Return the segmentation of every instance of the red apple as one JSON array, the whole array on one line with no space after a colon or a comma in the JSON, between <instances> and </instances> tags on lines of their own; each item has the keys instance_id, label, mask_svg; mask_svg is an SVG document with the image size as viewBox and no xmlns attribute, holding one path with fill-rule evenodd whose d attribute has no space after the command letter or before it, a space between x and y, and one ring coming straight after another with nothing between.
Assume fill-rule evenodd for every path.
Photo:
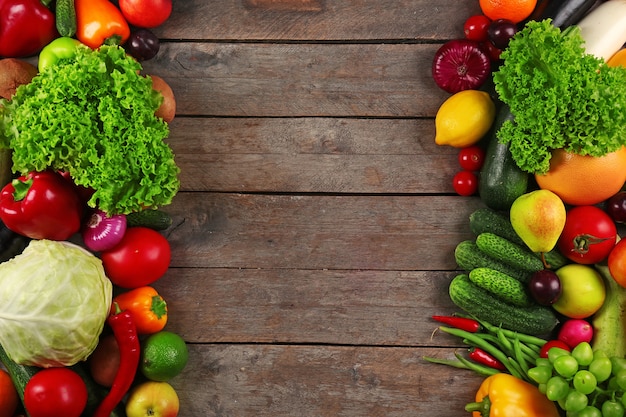
<instances>
[{"instance_id":1,"label":"red apple","mask_svg":"<svg viewBox=\"0 0 626 417\"><path fill-rule=\"evenodd\" d=\"M177 393L169 383L165 382L148 381L140 384L133 388L129 395L126 405L126 411L127 417L177 417L179 410L179 399Z\"/></svg>"}]
</instances>

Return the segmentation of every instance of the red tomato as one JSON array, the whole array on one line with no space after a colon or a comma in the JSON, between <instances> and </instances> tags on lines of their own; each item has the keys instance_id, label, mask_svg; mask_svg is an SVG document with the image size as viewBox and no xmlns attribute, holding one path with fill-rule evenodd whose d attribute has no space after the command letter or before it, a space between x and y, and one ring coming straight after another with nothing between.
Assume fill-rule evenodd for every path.
<instances>
[{"instance_id":1,"label":"red tomato","mask_svg":"<svg viewBox=\"0 0 626 417\"><path fill-rule=\"evenodd\" d=\"M552 347L556 347L567 351L571 351L571 348L564 342L560 340L556 339L552 340L550 340L545 343L540 350L540 352L539 356L542 358L547 358L548 356L548 352Z\"/></svg>"},{"instance_id":2,"label":"red tomato","mask_svg":"<svg viewBox=\"0 0 626 417\"><path fill-rule=\"evenodd\" d=\"M86 407L88 395L86 385L80 376L71 369L63 367L57 368L49 368L38 371L28 382L25 387L24 396L24 402L26 410L31 417L79 417Z\"/></svg>"},{"instance_id":3,"label":"red tomato","mask_svg":"<svg viewBox=\"0 0 626 417\"><path fill-rule=\"evenodd\" d=\"M491 22L491 21L487 16L483 15L476 15L468 17L464 24L464 34L467 39L480 42L488 40L488 28Z\"/></svg>"},{"instance_id":4,"label":"red tomato","mask_svg":"<svg viewBox=\"0 0 626 417\"><path fill-rule=\"evenodd\" d=\"M476 145L463 148L459 151L458 158L460 166L465 170L470 171L478 171L483 166L485 155L485 151L479 146Z\"/></svg>"},{"instance_id":5,"label":"red tomato","mask_svg":"<svg viewBox=\"0 0 626 417\"><path fill-rule=\"evenodd\" d=\"M457 173L453 178L453 187L455 191L458 194L462 196L469 196L475 194L478 188L478 181L477 177L473 172L464 170Z\"/></svg>"},{"instance_id":6,"label":"red tomato","mask_svg":"<svg viewBox=\"0 0 626 417\"><path fill-rule=\"evenodd\" d=\"M145 227L129 227L120 243L110 250L100 254L107 277L116 285L123 288L135 288L148 285L163 276L168 269L171 258L171 249L169 243L165 237L155 230Z\"/></svg>"},{"instance_id":7,"label":"red tomato","mask_svg":"<svg viewBox=\"0 0 626 417\"><path fill-rule=\"evenodd\" d=\"M565 256L574 262L582 264L593 264L606 259L616 243L617 230L615 224L611 218L606 212L599 208L594 206L576 206L567 212L565 225L557 244L560 252Z\"/></svg>"},{"instance_id":8,"label":"red tomato","mask_svg":"<svg viewBox=\"0 0 626 417\"><path fill-rule=\"evenodd\" d=\"M621 239L615 246L610 253L607 260L608 265L610 273L614 280L621 286L626 288L626 239Z\"/></svg>"},{"instance_id":9,"label":"red tomato","mask_svg":"<svg viewBox=\"0 0 626 417\"><path fill-rule=\"evenodd\" d=\"M158 26L165 22L170 16L172 9L172 0L119 0L119 7L127 22L135 26L142 28L153 28Z\"/></svg>"}]
</instances>

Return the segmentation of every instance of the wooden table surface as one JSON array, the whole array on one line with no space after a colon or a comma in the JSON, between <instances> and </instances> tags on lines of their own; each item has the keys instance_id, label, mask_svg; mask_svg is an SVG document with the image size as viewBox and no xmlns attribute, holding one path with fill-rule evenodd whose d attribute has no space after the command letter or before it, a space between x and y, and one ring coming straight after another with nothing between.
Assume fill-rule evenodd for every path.
<instances>
[{"instance_id":1,"label":"wooden table surface","mask_svg":"<svg viewBox=\"0 0 626 417\"><path fill-rule=\"evenodd\" d=\"M144 63L145 70L168 80L177 97L177 113L168 139L181 169L181 190L167 210L177 225L166 232L174 250L171 269L156 285L171 307L168 329L180 333L188 343L191 361L183 373L171 381L181 398L181 417L341 416L346 417L446 417L465 416L464 404L471 401L482 378L470 372L424 362L423 355L451 359L460 342L435 330L431 315L456 312L447 294L447 285L455 274L454 246L470 236L468 214L482 204L477 197L456 196L450 180L458 168L455 149L434 144L434 115L447 95L432 82L430 67L435 50L446 40L461 37L464 19L480 11L477 0L178 0L167 23L155 31L162 40L159 56Z\"/></svg>"}]
</instances>

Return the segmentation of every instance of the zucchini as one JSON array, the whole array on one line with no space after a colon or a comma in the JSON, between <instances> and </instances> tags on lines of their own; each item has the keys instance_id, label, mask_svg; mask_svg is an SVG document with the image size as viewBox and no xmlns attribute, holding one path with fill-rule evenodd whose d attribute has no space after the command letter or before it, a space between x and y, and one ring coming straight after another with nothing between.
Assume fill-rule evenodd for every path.
<instances>
[{"instance_id":1,"label":"zucchini","mask_svg":"<svg viewBox=\"0 0 626 417\"><path fill-rule=\"evenodd\" d=\"M528 282L531 274L527 271L515 268L488 255L479 249L475 242L471 240L465 240L456 245L454 254L457 265L468 273L475 268L487 267L513 277L521 282Z\"/></svg>"},{"instance_id":2,"label":"zucchini","mask_svg":"<svg viewBox=\"0 0 626 417\"><path fill-rule=\"evenodd\" d=\"M77 28L77 21L74 0L56 0L55 10L56 28L60 35L66 37L71 37L75 35Z\"/></svg>"},{"instance_id":3,"label":"zucchini","mask_svg":"<svg viewBox=\"0 0 626 417\"><path fill-rule=\"evenodd\" d=\"M496 211L490 208L480 208L470 214L469 221L470 230L477 236L484 232L488 232L493 233L521 246L525 245L524 241L522 240L514 229L507 215L501 212Z\"/></svg>"},{"instance_id":4,"label":"zucchini","mask_svg":"<svg viewBox=\"0 0 626 417\"><path fill-rule=\"evenodd\" d=\"M40 370L41 368L33 366L19 365L10 358L2 346L0 346L0 360L9 374L12 380L22 404L24 403L24 390L26 385L32 376Z\"/></svg>"},{"instance_id":5,"label":"zucchini","mask_svg":"<svg viewBox=\"0 0 626 417\"><path fill-rule=\"evenodd\" d=\"M458 274L451 282L449 286L449 294L451 299L456 306L478 319L516 332L538 336L550 334L559 321L551 308L534 304L528 307L518 307L503 301L489 292L472 283L467 274Z\"/></svg>"},{"instance_id":6,"label":"zucchini","mask_svg":"<svg viewBox=\"0 0 626 417\"><path fill-rule=\"evenodd\" d=\"M485 232L476 237L476 244L480 250L497 259L516 268L532 273L544 269L544 263L535 254L528 249L512 242L493 233Z\"/></svg>"},{"instance_id":7,"label":"zucchini","mask_svg":"<svg viewBox=\"0 0 626 417\"><path fill-rule=\"evenodd\" d=\"M512 204L516 199L527 191L530 174L520 169L513 158L508 143L503 143L497 138L497 133L506 120L513 120L513 116L508 110L508 106L503 106L498 113L494 122L487 136L488 141L483 166L480 171L480 179L478 189L479 196L486 206L495 210L509 210Z\"/></svg>"},{"instance_id":8,"label":"zucchini","mask_svg":"<svg viewBox=\"0 0 626 417\"><path fill-rule=\"evenodd\" d=\"M531 305L532 301L527 292L524 284L516 279L508 275L493 269L485 267L472 269L469 273L469 279L476 285L486 290L506 302L522 307Z\"/></svg>"},{"instance_id":9,"label":"zucchini","mask_svg":"<svg viewBox=\"0 0 626 417\"><path fill-rule=\"evenodd\" d=\"M19 397L24 405L24 392L27 382L42 368L34 366L20 365L13 361L8 355L4 349L0 345L0 360L9 374L17 391ZM91 417L101 402L108 393L108 389L97 384L93 379L87 369L85 362L81 362L69 367L74 371L82 378L87 389L88 397L87 404L81 416ZM125 417L125 413L123 405L119 404L114 410L109 417Z\"/></svg>"},{"instance_id":10,"label":"zucchini","mask_svg":"<svg viewBox=\"0 0 626 417\"><path fill-rule=\"evenodd\" d=\"M155 230L164 230L172 225L172 219L170 215L162 210L154 209L147 209L139 212L134 212L126 215L127 225L130 227L134 227L139 226L151 228Z\"/></svg>"}]
</instances>

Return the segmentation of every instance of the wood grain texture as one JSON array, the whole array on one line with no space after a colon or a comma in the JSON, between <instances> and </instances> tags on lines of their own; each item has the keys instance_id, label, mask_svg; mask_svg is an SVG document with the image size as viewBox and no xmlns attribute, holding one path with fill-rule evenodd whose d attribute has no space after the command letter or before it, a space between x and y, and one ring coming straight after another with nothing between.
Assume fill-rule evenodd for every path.
<instances>
[{"instance_id":1,"label":"wood grain texture","mask_svg":"<svg viewBox=\"0 0 626 417\"><path fill-rule=\"evenodd\" d=\"M196 365L188 368L171 382L180 394L181 415L210 417L241 416L273 417L278 416L319 417L348 416L385 417L426 416L468 417L464 409L465 404L474 400L474 394L483 379L470 372L427 363L422 359L425 355L446 358L453 357L449 349L425 348L375 348L364 346L292 346L270 345L209 345L190 345L190 360Z\"/></svg>"},{"instance_id":2,"label":"wood grain texture","mask_svg":"<svg viewBox=\"0 0 626 417\"><path fill-rule=\"evenodd\" d=\"M461 240L472 237L468 224L469 214L483 204L476 198L417 196L333 196L311 195L264 195L182 192L168 209L177 225L167 234L172 246L172 267L221 268L326 269L407 270L452 270L456 268L453 252L456 245Z\"/></svg>"},{"instance_id":3,"label":"wood grain texture","mask_svg":"<svg viewBox=\"0 0 626 417\"><path fill-rule=\"evenodd\" d=\"M449 95L438 88L432 79L431 67L434 54L440 44L349 44L191 43L170 42L163 44L157 57L144 64L145 72L159 75L169 83L178 99L176 115L187 116L289 117L309 116L358 117L434 117L439 106Z\"/></svg>"},{"instance_id":4,"label":"wood grain texture","mask_svg":"<svg viewBox=\"0 0 626 417\"><path fill-rule=\"evenodd\" d=\"M168 24L156 29L159 36L166 39L272 41L369 41L392 40L430 40L461 37L463 21L469 16L481 12L476 1L441 0L436 2L424 0L224 0L218 1L192 0L174 1L174 8Z\"/></svg>"},{"instance_id":5,"label":"wood grain texture","mask_svg":"<svg viewBox=\"0 0 626 417\"><path fill-rule=\"evenodd\" d=\"M461 346L459 341L443 333L433 334L439 324L430 319L433 314L452 314L456 309L447 295L448 284L456 272L337 270L196 268L173 268L155 286L168 302L170 317L168 325L191 343L256 343L391 346Z\"/></svg>"},{"instance_id":6,"label":"wood grain texture","mask_svg":"<svg viewBox=\"0 0 626 417\"><path fill-rule=\"evenodd\" d=\"M327 193L453 193L451 178L457 170L457 149L439 146L434 143L434 122L430 119L392 119L282 118L177 118L172 124L168 142L174 151L181 170L182 190L186 191Z\"/></svg>"}]
</instances>

